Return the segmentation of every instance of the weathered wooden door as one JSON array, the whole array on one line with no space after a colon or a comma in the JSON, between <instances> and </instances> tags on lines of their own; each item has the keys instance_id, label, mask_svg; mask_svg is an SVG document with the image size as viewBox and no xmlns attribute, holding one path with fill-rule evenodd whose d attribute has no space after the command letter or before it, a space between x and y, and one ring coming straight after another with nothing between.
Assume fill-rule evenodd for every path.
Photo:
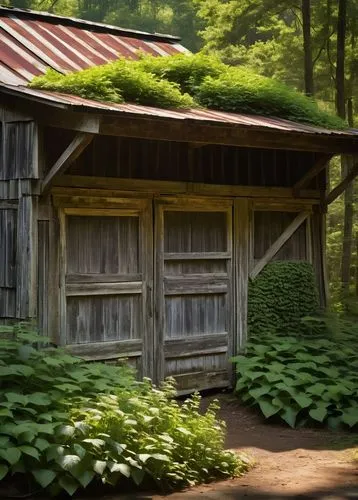
<instances>
[{"instance_id":1,"label":"weathered wooden door","mask_svg":"<svg viewBox=\"0 0 358 500\"><path fill-rule=\"evenodd\" d=\"M153 370L152 349L152 277L153 273L152 220L152 203L147 200L129 200L124 200L120 209L63 208L61 218L61 253L63 274L62 281L61 327L63 344L68 345L71 351L89 359L106 360L127 357L138 370L140 375L151 376Z\"/></svg>"},{"instance_id":2,"label":"weathered wooden door","mask_svg":"<svg viewBox=\"0 0 358 500\"><path fill-rule=\"evenodd\" d=\"M160 381L167 376L174 376L177 382L178 393L184 393L196 389L204 389L229 385L230 376L228 355L231 354L233 313L231 305L232 295L232 202L228 200L209 201L197 199L162 198L157 202L155 223L156 227L155 243L156 247L155 314L155 358L157 362L157 377Z\"/></svg>"}]
</instances>

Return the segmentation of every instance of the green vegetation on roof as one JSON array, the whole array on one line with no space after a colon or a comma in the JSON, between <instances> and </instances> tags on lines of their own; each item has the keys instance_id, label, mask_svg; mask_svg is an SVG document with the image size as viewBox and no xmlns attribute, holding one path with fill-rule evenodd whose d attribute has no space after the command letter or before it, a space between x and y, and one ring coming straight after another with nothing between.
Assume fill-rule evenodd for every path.
<instances>
[{"instance_id":1,"label":"green vegetation on roof","mask_svg":"<svg viewBox=\"0 0 358 500\"><path fill-rule=\"evenodd\" d=\"M201 54L191 55L184 54L164 57L143 56L137 61L122 59L107 64L64 75L49 69L45 75L34 78L29 87L73 94L90 99L118 103L129 102L166 108L178 108L203 107L225 111L258 115L272 116L323 127L341 129L346 127L345 123L339 118L321 110L315 101L281 83L269 78L256 74L244 67L233 67L223 63L215 57Z\"/></svg>"}]
</instances>

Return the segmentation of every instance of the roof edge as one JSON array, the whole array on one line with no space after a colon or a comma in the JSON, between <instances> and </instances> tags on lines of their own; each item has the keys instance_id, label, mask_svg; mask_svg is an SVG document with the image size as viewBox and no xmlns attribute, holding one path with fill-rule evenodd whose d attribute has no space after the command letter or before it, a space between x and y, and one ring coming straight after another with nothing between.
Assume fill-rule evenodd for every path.
<instances>
[{"instance_id":1,"label":"roof edge","mask_svg":"<svg viewBox=\"0 0 358 500\"><path fill-rule=\"evenodd\" d=\"M94 31L126 36L136 38L140 38L145 40L156 41L171 42L176 43L181 41L180 37L167 34L154 33L146 32L123 28L117 26L70 17L68 17L41 11L36 11L28 9L22 9L14 7L9 7L0 5L0 14L16 15L20 17L29 19L46 20L51 23L55 24L56 21L60 21L64 24L76 27L83 28Z\"/></svg>"}]
</instances>

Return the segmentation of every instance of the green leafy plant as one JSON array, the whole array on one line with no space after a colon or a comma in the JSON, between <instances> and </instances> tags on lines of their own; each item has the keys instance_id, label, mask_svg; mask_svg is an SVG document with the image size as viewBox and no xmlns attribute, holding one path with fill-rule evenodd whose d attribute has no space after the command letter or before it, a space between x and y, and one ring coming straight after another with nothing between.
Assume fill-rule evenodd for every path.
<instances>
[{"instance_id":1,"label":"green leafy plant","mask_svg":"<svg viewBox=\"0 0 358 500\"><path fill-rule=\"evenodd\" d=\"M285 335L294 334L298 331L307 334L312 331L313 323L318 327L319 319L302 321L303 317L313 317L319 308L318 292L313 267L309 262L275 261L267 265L257 277L257 278L249 283L248 308L248 326L249 336L253 334L257 335L269 332Z\"/></svg>"},{"instance_id":2,"label":"green leafy plant","mask_svg":"<svg viewBox=\"0 0 358 500\"><path fill-rule=\"evenodd\" d=\"M195 396L181 406L172 398L175 391L173 383L169 381L160 389L153 387L148 379L142 382L136 381L133 373L128 367L85 362L68 354L65 350L49 346L47 339L39 336L27 325L20 324L13 327L0 327L0 480L12 481L15 476L17 483L24 484L32 491L39 487L54 495L64 491L71 495L93 483L105 483L111 485L126 482L137 488L142 482L152 482L170 488L206 481L216 478L233 476L247 469L247 464L231 453L224 451L224 425L216 419L216 406L211 406L203 416L199 412L200 396Z\"/></svg>"},{"instance_id":3,"label":"green leafy plant","mask_svg":"<svg viewBox=\"0 0 358 500\"><path fill-rule=\"evenodd\" d=\"M235 67L225 64L215 57L198 53L194 55L182 54L163 57L146 56L140 55L139 60L127 60L123 59L103 65L64 75L49 69L46 74L34 78L29 87L74 94L86 98L118 103L123 102L131 102L168 108L185 108L199 106L234 112L274 116L291 120L329 128L345 128L345 123L340 119L319 108L318 104L313 100L275 80L256 74L244 67Z\"/></svg>"},{"instance_id":4,"label":"green leafy plant","mask_svg":"<svg viewBox=\"0 0 358 500\"><path fill-rule=\"evenodd\" d=\"M347 323L344 327L347 331L334 339L324 338L284 337L272 334L253 336L247 345L245 354L233 358L237 373L236 391L243 402L258 407L266 418L277 416L292 427L312 423L326 424L333 428L341 426L356 427L358 423L358 343L357 339L358 327L355 323L348 328Z\"/></svg>"}]
</instances>

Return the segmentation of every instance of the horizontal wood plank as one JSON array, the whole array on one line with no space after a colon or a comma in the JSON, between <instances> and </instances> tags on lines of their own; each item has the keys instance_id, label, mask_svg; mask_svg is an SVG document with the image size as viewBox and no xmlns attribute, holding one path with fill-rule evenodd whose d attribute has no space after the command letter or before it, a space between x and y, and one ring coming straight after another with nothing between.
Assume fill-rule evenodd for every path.
<instances>
[{"instance_id":1,"label":"horizontal wood plank","mask_svg":"<svg viewBox=\"0 0 358 500\"><path fill-rule=\"evenodd\" d=\"M217 185L201 183L132 179L128 179L105 177L98 177L63 175L55 181L55 185L59 187L86 188L101 190L117 190L124 191L157 194L192 194L206 196L264 198L273 199L280 198L296 200L305 199L320 200L320 190L300 190L300 197L294 197L293 188L275 187L249 186L221 185ZM58 191L54 190L55 195Z\"/></svg>"},{"instance_id":2,"label":"horizontal wood plank","mask_svg":"<svg viewBox=\"0 0 358 500\"><path fill-rule=\"evenodd\" d=\"M97 209L91 208L64 208L63 212L66 215L86 216L87 215L91 216L110 217L116 216L129 217L139 217L139 211L135 209L134 210L128 209L124 210L124 209L108 209L95 208Z\"/></svg>"},{"instance_id":3,"label":"horizontal wood plank","mask_svg":"<svg viewBox=\"0 0 358 500\"><path fill-rule=\"evenodd\" d=\"M178 375L174 375L177 385L177 395L185 394L190 392L199 391L207 389L226 387L230 386L228 371L226 370L219 370L221 371L209 372L204 372L204 371L188 373Z\"/></svg>"},{"instance_id":4,"label":"horizontal wood plank","mask_svg":"<svg viewBox=\"0 0 358 500\"><path fill-rule=\"evenodd\" d=\"M179 279L177 280L169 280L164 282L164 295L178 295L207 294L228 293L228 279L219 279L208 281L201 281L200 279L196 282L191 280Z\"/></svg>"},{"instance_id":5,"label":"horizontal wood plank","mask_svg":"<svg viewBox=\"0 0 358 500\"><path fill-rule=\"evenodd\" d=\"M138 282L142 280L142 274L96 274L66 274L66 284L92 283L111 283L134 282Z\"/></svg>"},{"instance_id":6,"label":"horizontal wood plank","mask_svg":"<svg viewBox=\"0 0 358 500\"><path fill-rule=\"evenodd\" d=\"M164 253L164 261L187 260L208 260L231 259L231 253L227 252L182 252L175 252L173 253Z\"/></svg>"},{"instance_id":7,"label":"horizontal wood plank","mask_svg":"<svg viewBox=\"0 0 358 500\"><path fill-rule=\"evenodd\" d=\"M142 340L126 340L128 341L107 342L103 342L83 344L77 344L67 345L66 348L71 354L90 360L100 360L131 357L139 357L142 353Z\"/></svg>"},{"instance_id":8,"label":"horizontal wood plank","mask_svg":"<svg viewBox=\"0 0 358 500\"><path fill-rule=\"evenodd\" d=\"M66 296L79 296L102 295L136 294L142 293L142 282L125 282L121 283L88 283L70 284L66 284Z\"/></svg>"},{"instance_id":9,"label":"horizontal wood plank","mask_svg":"<svg viewBox=\"0 0 358 500\"><path fill-rule=\"evenodd\" d=\"M195 353L204 354L204 350L208 353L216 353L218 349L223 350L218 352L226 352L228 345L228 333L220 333L213 335L203 335L195 337L165 340L164 349L165 357L169 359L171 358L195 356L199 354L192 354Z\"/></svg>"}]
</instances>

